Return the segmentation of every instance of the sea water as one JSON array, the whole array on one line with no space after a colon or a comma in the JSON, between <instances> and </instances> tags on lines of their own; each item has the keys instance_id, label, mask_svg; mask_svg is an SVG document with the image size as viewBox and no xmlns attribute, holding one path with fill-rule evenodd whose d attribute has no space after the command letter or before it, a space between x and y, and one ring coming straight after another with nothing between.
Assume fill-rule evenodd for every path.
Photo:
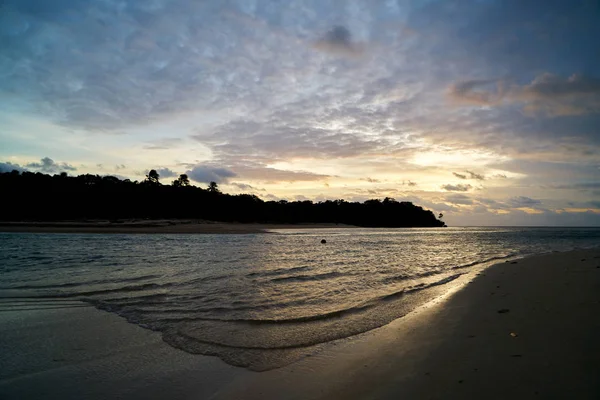
<instances>
[{"instance_id":1,"label":"sea water","mask_svg":"<svg viewBox=\"0 0 600 400\"><path fill-rule=\"evenodd\" d=\"M131 323L161 332L166 343L188 352L218 356L228 363L257 370L264 370L283 366L313 351L316 346L362 333L389 323L444 292L451 282L475 267L533 254L599 246L600 228L454 228L422 229L320 229L276 230L266 234L185 234L46 234L0 233L0 307L14 310L38 304L44 307L60 307L61 302L78 300L123 317Z\"/></svg>"}]
</instances>

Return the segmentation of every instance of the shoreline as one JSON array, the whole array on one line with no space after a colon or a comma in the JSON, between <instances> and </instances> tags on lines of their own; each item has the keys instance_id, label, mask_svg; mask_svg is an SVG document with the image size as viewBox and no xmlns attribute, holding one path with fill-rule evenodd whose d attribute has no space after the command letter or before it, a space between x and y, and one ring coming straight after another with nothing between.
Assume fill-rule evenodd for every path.
<instances>
[{"instance_id":1,"label":"shoreline","mask_svg":"<svg viewBox=\"0 0 600 400\"><path fill-rule=\"evenodd\" d=\"M597 361L600 356L600 320L600 248L531 256L470 271L467 283L387 325L359 335L326 344L313 354L285 367L260 373L230 366L215 357L193 355L174 349L162 341L160 334L128 323L116 315L66 302L59 309L9 310L3 300L0 310L0 351L4 356L0 363L0 394L1 398L104 398L317 399L467 398L563 398L594 399L600 395L600 384L597 380Z\"/></svg>"},{"instance_id":2,"label":"shoreline","mask_svg":"<svg viewBox=\"0 0 600 400\"><path fill-rule=\"evenodd\" d=\"M31 222L0 222L0 232L33 233L75 233L132 234L244 234L273 233L269 230L282 229L308 229L331 228L357 228L350 225L330 223L288 224L231 223L200 220L184 220L166 219L164 220L140 220L108 221L104 220L92 221L55 221L43 222L39 221Z\"/></svg>"}]
</instances>

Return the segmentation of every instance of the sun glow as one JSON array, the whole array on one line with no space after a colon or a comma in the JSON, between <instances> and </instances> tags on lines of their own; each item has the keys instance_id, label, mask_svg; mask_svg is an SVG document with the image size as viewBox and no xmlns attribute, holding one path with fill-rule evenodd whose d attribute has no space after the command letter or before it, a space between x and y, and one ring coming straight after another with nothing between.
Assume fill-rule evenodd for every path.
<instances>
[{"instance_id":1,"label":"sun glow","mask_svg":"<svg viewBox=\"0 0 600 400\"><path fill-rule=\"evenodd\" d=\"M487 165L491 163L502 162L509 160L509 158L495 153L478 150L465 150L441 149L432 151L425 151L417 153L412 157L411 163L422 166L442 166L463 167L479 167Z\"/></svg>"}]
</instances>

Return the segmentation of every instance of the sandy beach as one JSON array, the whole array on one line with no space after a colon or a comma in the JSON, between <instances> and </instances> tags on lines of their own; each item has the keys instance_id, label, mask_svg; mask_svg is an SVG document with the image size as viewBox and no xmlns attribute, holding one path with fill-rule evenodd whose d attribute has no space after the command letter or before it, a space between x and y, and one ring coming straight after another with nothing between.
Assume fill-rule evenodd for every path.
<instances>
[{"instance_id":1,"label":"sandy beach","mask_svg":"<svg viewBox=\"0 0 600 400\"><path fill-rule=\"evenodd\" d=\"M300 229L323 228L352 228L353 226L341 224L318 223L310 224L267 224L245 223L227 223L199 220L173 220L157 220L93 221L15 222L0 222L0 232L55 233L78 233L155 234L159 233L170 234L243 234L266 233L274 229Z\"/></svg>"},{"instance_id":2,"label":"sandy beach","mask_svg":"<svg viewBox=\"0 0 600 400\"><path fill-rule=\"evenodd\" d=\"M448 294L381 328L316 348L311 356L282 368L259 373L227 365L218 358L188 354L165 345L159 334L128 323L117 316L74 301L31 303L2 300L0 306L0 399L163 399L447 399L565 399L596 399L600 397L599 363L600 353L600 250L578 250L565 253L553 253L501 264L465 275L466 285L454 287Z\"/></svg>"}]
</instances>

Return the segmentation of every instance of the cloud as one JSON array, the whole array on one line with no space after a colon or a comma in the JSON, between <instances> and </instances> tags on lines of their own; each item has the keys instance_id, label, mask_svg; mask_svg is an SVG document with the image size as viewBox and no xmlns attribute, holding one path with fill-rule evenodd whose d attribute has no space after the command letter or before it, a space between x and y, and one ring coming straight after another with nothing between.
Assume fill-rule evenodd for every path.
<instances>
[{"instance_id":1,"label":"cloud","mask_svg":"<svg viewBox=\"0 0 600 400\"><path fill-rule=\"evenodd\" d=\"M568 190L575 189L584 191L589 190L600 189L600 182L577 182L579 183L574 183L554 185L550 185L549 187L555 189L570 189Z\"/></svg>"},{"instance_id":2,"label":"cloud","mask_svg":"<svg viewBox=\"0 0 600 400\"><path fill-rule=\"evenodd\" d=\"M600 79L579 74L574 74L566 78L554 74L546 73L536 77L528 84L522 85L514 84L510 85L508 81L499 79L483 80L470 80L458 82L451 85L448 92L451 99L456 102L476 105L489 106L498 105L503 102L509 104L519 104L524 111L533 114L543 114L551 117L580 115L600 113Z\"/></svg>"},{"instance_id":3,"label":"cloud","mask_svg":"<svg viewBox=\"0 0 600 400\"><path fill-rule=\"evenodd\" d=\"M179 138L165 138L144 146L143 148L147 150L167 150L176 147L183 142L183 139Z\"/></svg>"},{"instance_id":4,"label":"cloud","mask_svg":"<svg viewBox=\"0 0 600 400\"><path fill-rule=\"evenodd\" d=\"M130 180L129 177L124 176L117 174L103 174L100 176L107 177L112 177L116 178L120 180Z\"/></svg>"},{"instance_id":5,"label":"cloud","mask_svg":"<svg viewBox=\"0 0 600 400\"><path fill-rule=\"evenodd\" d=\"M388 139L379 137L371 138L366 137L355 129L336 128L324 126L334 120L341 122L353 113L352 109L336 110L337 115L328 115L318 118L314 115L304 115L304 113L315 105L302 103L287 106L286 111L279 111L260 120L248 118L235 120L220 126L210 134L194 134L191 138L211 148L215 155L226 160L251 157L255 160L268 163L291 158L346 158L373 153L379 154L392 151L402 145L391 146ZM336 100L331 98L331 102L335 104ZM360 116L357 111L356 119Z\"/></svg>"},{"instance_id":6,"label":"cloud","mask_svg":"<svg viewBox=\"0 0 600 400\"><path fill-rule=\"evenodd\" d=\"M282 200L281 198L272 194L267 194L265 195L261 195L259 196L263 198L267 201L278 201Z\"/></svg>"},{"instance_id":7,"label":"cloud","mask_svg":"<svg viewBox=\"0 0 600 400\"><path fill-rule=\"evenodd\" d=\"M551 116L559 116L580 115L600 112L600 80L591 77L587 77L577 74L572 75L566 78L551 74L543 74L532 81L529 85L515 89L514 95L517 99L528 102L525 108L526 111L540 113L544 113Z\"/></svg>"},{"instance_id":8,"label":"cloud","mask_svg":"<svg viewBox=\"0 0 600 400\"><path fill-rule=\"evenodd\" d=\"M579 227L586 226L595 227L600 226L600 213L593 212L589 211L585 212L572 212L540 210L538 213L529 213L518 210L512 210L508 213L504 213L500 214L489 212L485 215L464 213L460 215L450 216L448 213L446 219L451 226L457 225L468 226L476 225L499 226L570 226Z\"/></svg>"},{"instance_id":9,"label":"cloud","mask_svg":"<svg viewBox=\"0 0 600 400\"><path fill-rule=\"evenodd\" d=\"M247 179L271 183L303 181L316 181L329 178L331 177L328 175L315 173L304 171L285 170L261 166L262 165L241 165L239 164L232 167L236 172L237 176Z\"/></svg>"},{"instance_id":10,"label":"cloud","mask_svg":"<svg viewBox=\"0 0 600 400\"><path fill-rule=\"evenodd\" d=\"M485 204L489 206L496 206L500 204L495 200L493 199L484 198L480 198L479 197L478 202Z\"/></svg>"},{"instance_id":11,"label":"cloud","mask_svg":"<svg viewBox=\"0 0 600 400\"><path fill-rule=\"evenodd\" d=\"M464 171L469 174L470 179L481 180L485 180L485 176L481 174L474 173L474 172L466 170L468 171Z\"/></svg>"},{"instance_id":12,"label":"cloud","mask_svg":"<svg viewBox=\"0 0 600 400\"><path fill-rule=\"evenodd\" d=\"M459 184L455 185L449 184L445 184L447 185L442 185L441 188L447 191L451 191L464 192L469 191L472 187L472 185L468 184Z\"/></svg>"},{"instance_id":13,"label":"cloud","mask_svg":"<svg viewBox=\"0 0 600 400\"><path fill-rule=\"evenodd\" d=\"M173 171L168 168L158 168L156 170L161 178L169 178L177 176L177 174Z\"/></svg>"},{"instance_id":14,"label":"cloud","mask_svg":"<svg viewBox=\"0 0 600 400\"><path fill-rule=\"evenodd\" d=\"M467 170L464 174L453 172L453 175L458 178L464 180L468 179L481 180L485 180L485 176L481 174L478 174L474 172Z\"/></svg>"},{"instance_id":15,"label":"cloud","mask_svg":"<svg viewBox=\"0 0 600 400\"><path fill-rule=\"evenodd\" d=\"M381 180L373 178L368 177L366 178L365 178L360 179L368 182L371 183L380 183L381 181Z\"/></svg>"},{"instance_id":16,"label":"cloud","mask_svg":"<svg viewBox=\"0 0 600 400\"><path fill-rule=\"evenodd\" d=\"M257 188L251 185L242 183L234 182L232 182L228 184L241 190L248 191L257 191L266 192L266 190L265 189Z\"/></svg>"},{"instance_id":17,"label":"cloud","mask_svg":"<svg viewBox=\"0 0 600 400\"><path fill-rule=\"evenodd\" d=\"M188 171L186 173L191 180L201 183L209 183L213 181L217 183L227 183L228 179L237 176L234 172L224 168L215 167L204 165L197 165Z\"/></svg>"},{"instance_id":18,"label":"cloud","mask_svg":"<svg viewBox=\"0 0 600 400\"><path fill-rule=\"evenodd\" d=\"M517 197L513 197L508 200L508 204L515 208L530 207L538 206L542 204L543 203L539 200L538 200L523 196L515 196Z\"/></svg>"},{"instance_id":19,"label":"cloud","mask_svg":"<svg viewBox=\"0 0 600 400\"><path fill-rule=\"evenodd\" d=\"M462 103L478 105L490 105L498 103L504 96L504 85L502 81L498 79L490 79L488 80L468 80L454 83L450 87L448 93L451 98L456 101Z\"/></svg>"},{"instance_id":20,"label":"cloud","mask_svg":"<svg viewBox=\"0 0 600 400\"><path fill-rule=\"evenodd\" d=\"M78 169L69 164L65 163L57 163L49 157L44 157L38 162L29 163L25 165L25 167L47 173L53 173L67 171L74 171Z\"/></svg>"},{"instance_id":21,"label":"cloud","mask_svg":"<svg viewBox=\"0 0 600 400\"><path fill-rule=\"evenodd\" d=\"M600 80L589 77L585 77L579 74L574 74L565 79L553 74L546 73L535 78L530 84L523 87L521 91L524 96L528 96L535 99L550 99L561 98L584 95L594 95L600 93Z\"/></svg>"},{"instance_id":22,"label":"cloud","mask_svg":"<svg viewBox=\"0 0 600 400\"><path fill-rule=\"evenodd\" d=\"M444 200L453 204L466 205L471 205L473 204L473 200L468 197L468 196L461 194L453 194L445 197Z\"/></svg>"},{"instance_id":23,"label":"cloud","mask_svg":"<svg viewBox=\"0 0 600 400\"><path fill-rule=\"evenodd\" d=\"M21 172L25 170L24 168L17 164L15 164L8 162L0 162L0 173L12 172L14 170Z\"/></svg>"},{"instance_id":24,"label":"cloud","mask_svg":"<svg viewBox=\"0 0 600 400\"><path fill-rule=\"evenodd\" d=\"M315 43L315 47L322 51L337 54L354 56L359 55L363 52L362 44L354 43L353 44L350 31L345 26L335 26L320 39Z\"/></svg>"},{"instance_id":25,"label":"cloud","mask_svg":"<svg viewBox=\"0 0 600 400\"><path fill-rule=\"evenodd\" d=\"M408 186L412 187L417 186L417 183L410 180L406 181L403 181L402 184L404 186Z\"/></svg>"}]
</instances>

